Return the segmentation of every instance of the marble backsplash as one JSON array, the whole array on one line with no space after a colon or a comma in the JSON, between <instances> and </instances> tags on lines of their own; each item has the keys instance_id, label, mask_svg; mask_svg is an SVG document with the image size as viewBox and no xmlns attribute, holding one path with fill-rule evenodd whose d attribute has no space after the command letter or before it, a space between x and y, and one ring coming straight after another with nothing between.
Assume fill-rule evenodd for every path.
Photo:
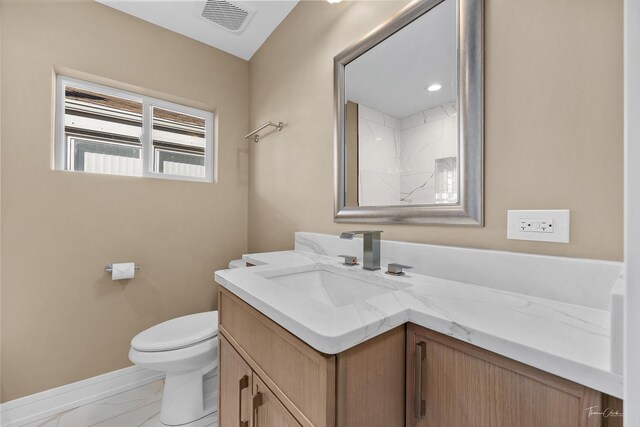
<instances>
[{"instance_id":1,"label":"marble backsplash","mask_svg":"<svg viewBox=\"0 0 640 427\"><path fill-rule=\"evenodd\" d=\"M405 242L381 240L381 266L384 270L390 261L413 266L412 272L512 292L604 310L610 310L610 292L617 280L622 269L622 263L606 261L519 253L411 243ZM295 250L336 257L342 254L353 255L362 260L362 239L345 240L333 235L298 232L295 235Z\"/></svg>"},{"instance_id":2,"label":"marble backsplash","mask_svg":"<svg viewBox=\"0 0 640 427\"><path fill-rule=\"evenodd\" d=\"M436 160L457 158L457 112L455 103L448 103L399 119L362 105L358 109L358 138L359 202L360 206L423 204L431 204L448 202L456 196L457 182L453 173L448 174L449 179L441 174L436 176ZM441 182L435 187L439 178Z\"/></svg>"}]
</instances>

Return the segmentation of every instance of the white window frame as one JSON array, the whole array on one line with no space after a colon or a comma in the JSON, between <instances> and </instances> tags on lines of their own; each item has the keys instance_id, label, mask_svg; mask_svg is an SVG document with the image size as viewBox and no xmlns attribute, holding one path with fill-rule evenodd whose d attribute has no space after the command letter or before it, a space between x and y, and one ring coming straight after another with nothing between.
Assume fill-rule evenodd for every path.
<instances>
[{"instance_id":1,"label":"white window frame","mask_svg":"<svg viewBox=\"0 0 640 427\"><path fill-rule=\"evenodd\" d=\"M66 168L67 148L65 133L65 86L71 86L104 94L142 103L142 130L140 139L142 144L142 177L201 182L213 182L215 162L214 139L214 113L119 89L72 78L57 74L56 79L55 128L54 147L54 170L74 172ZM204 155L205 177L195 177L158 173L151 170L153 151L152 128L152 111L154 107L173 111L205 119L205 144Z\"/></svg>"}]
</instances>

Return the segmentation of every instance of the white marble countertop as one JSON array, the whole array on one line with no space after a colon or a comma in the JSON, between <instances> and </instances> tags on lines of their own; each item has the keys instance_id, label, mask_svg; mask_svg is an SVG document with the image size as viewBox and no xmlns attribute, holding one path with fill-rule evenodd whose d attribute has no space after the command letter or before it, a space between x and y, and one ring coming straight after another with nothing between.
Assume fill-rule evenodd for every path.
<instances>
[{"instance_id":1,"label":"white marble countertop","mask_svg":"<svg viewBox=\"0 0 640 427\"><path fill-rule=\"evenodd\" d=\"M622 397L622 376L610 371L610 315L608 311L448 280L408 272L405 276L391 278L382 271L370 272L357 267L344 267L337 258L299 251L284 251L246 255L242 258L256 267L216 271L215 278L218 283L319 351L328 354L336 354L404 323L410 322L450 336L617 397ZM351 274L364 274L370 280L383 281L390 286L397 282L407 287L338 308L323 304L302 293L296 293L265 278L269 271L307 267L314 265L324 265Z\"/></svg>"}]
</instances>

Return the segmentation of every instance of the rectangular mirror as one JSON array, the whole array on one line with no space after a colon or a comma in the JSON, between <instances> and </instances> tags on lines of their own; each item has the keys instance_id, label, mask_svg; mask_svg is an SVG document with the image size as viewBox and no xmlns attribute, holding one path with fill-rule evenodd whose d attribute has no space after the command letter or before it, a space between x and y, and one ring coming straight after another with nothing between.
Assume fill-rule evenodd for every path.
<instances>
[{"instance_id":1,"label":"rectangular mirror","mask_svg":"<svg viewBox=\"0 0 640 427\"><path fill-rule=\"evenodd\" d=\"M482 0L422 0L411 4L388 22L334 58L336 115L335 120L335 222L403 223L417 224L483 225L483 145Z\"/></svg>"}]
</instances>

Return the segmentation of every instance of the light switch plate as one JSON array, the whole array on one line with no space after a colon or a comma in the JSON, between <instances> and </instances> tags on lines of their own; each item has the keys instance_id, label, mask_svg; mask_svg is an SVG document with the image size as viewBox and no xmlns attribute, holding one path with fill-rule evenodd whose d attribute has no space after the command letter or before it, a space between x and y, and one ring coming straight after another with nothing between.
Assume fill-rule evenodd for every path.
<instances>
[{"instance_id":1,"label":"light switch plate","mask_svg":"<svg viewBox=\"0 0 640 427\"><path fill-rule=\"evenodd\" d=\"M570 234L570 210L509 210L508 212L507 239L551 242L564 243L568 243Z\"/></svg>"}]
</instances>

